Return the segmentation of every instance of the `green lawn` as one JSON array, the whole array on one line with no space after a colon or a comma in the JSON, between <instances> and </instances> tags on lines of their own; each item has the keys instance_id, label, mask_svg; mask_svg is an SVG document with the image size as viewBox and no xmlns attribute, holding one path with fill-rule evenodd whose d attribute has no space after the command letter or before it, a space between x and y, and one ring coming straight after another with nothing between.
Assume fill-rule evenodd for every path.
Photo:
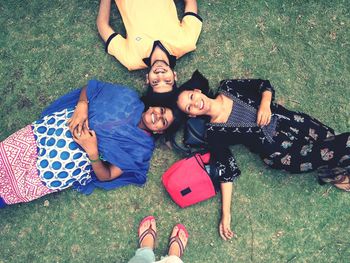
<instances>
[{"instance_id":1,"label":"green lawn","mask_svg":"<svg viewBox=\"0 0 350 263\"><path fill-rule=\"evenodd\" d=\"M160 144L154 154L147 184L142 188L131 186L107 192L97 190L89 197L70 190L25 204L11 206L0 211L0 262L127 262L137 247L137 227L140 219L149 214L155 215L158 223L159 240L156 250L157 257L166 253L168 236L173 225L180 222L186 225L191 236L184 258L184 262L345 262L350 262L350 195L327 185L322 187L316 183L315 174L293 175L267 169L259 159L242 147L232 148L242 171L242 177L236 182L232 205L232 227L238 237L230 242L224 242L219 237L217 229L220 207L220 196L183 210L173 203L161 185L161 175L179 156ZM350 131L350 8L347 0L326 1L278 0L255 1L221 0L198 0L200 13L204 20L203 30L195 51L178 60L177 69L180 84L198 67L210 80L211 87L215 88L221 79L248 77L269 79L276 89L277 100L289 108L305 111L341 132ZM130 85L141 93L145 90L143 82L145 71L129 72L104 52L104 46L98 36L95 22L99 1L56 0L52 1L26 1L2 0L0 4L0 140L36 119L43 108L60 95L83 85L91 78ZM113 4L112 24L116 30L124 32L119 14ZM178 0L179 14L182 14L183 4Z\"/></svg>"}]
</instances>

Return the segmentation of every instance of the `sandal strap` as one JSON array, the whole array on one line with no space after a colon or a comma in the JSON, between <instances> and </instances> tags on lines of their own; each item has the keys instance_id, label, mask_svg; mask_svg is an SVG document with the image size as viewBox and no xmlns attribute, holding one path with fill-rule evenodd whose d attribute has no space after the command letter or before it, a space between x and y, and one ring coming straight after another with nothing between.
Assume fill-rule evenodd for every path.
<instances>
[{"instance_id":1,"label":"sandal strap","mask_svg":"<svg viewBox=\"0 0 350 263\"><path fill-rule=\"evenodd\" d=\"M181 258L184 252L184 248L185 249L183 244L181 240L178 236L176 236L171 238L170 237L169 244L169 248L170 248L172 244L176 242L179 246L180 252L180 258Z\"/></svg>"},{"instance_id":2,"label":"sandal strap","mask_svg":"<svg viewBox=\"0 0 350 263\"><path fill-rule=\"evenodd\" d=\"M140 246L143 240L146 236L146 235L151 234L152 238L153 237L155 243L156 237L157 235L155 231L150 227L151 228L146 229L139 237L139 244Z\"/></svg>"},{"instance_id":3,"label":"sandal strap","mask_svg":"<svg viewBox=\"0 0 350 263\"><path fill-rule=\"evenodd\" d=\"M318 169L319 177L318 175L319 182L320 184L331 183L335 182L336 183L341 180L346 180L343 177L347 175L347 171L343 168L340 167L330 168L323 167Z\"/></svg>"},{"instance_id":4,"label":"sandal strap","mask_svg":"<svg viewBox=\"0 0 350 263\"><path fill-rule=\"evenodd\" d=\"M338 188L338 189L348 192L350 192L350 175L343 175L339 180L331 182L331 184ZM344 187L339 187L339 185L348 185Z\"/></svg>"},{"instance_id":5,"label":"sandal strap","mask_svg":"<svg viewBox=\"0 0 350 263\"><path fill-rule=\"evenodd\" d=\"M339 179L335 179L329 182L332 184L347 184L350 182L343 182L350 176L345 175L341 175Z\"/></svg>"}]
</instances>

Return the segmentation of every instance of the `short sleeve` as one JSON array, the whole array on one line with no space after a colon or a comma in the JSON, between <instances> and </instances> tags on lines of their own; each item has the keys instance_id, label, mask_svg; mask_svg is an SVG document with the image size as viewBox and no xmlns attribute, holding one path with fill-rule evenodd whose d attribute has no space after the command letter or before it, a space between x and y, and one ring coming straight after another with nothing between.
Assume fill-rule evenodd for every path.
<instances>
[{"instance_id":1,"label":"short sleeve","mask_svg":"<svg viewBox=\"0 0 350 263\"><path fill-rule=\"evenodd\" d=\"M109 38L106 43L106 52L115 57L120 63L131 71L132 70L146 68L146 66L143 62L141 58L137 55L136 50L130 47L127 40L119 34L118 34L113 33ZM145 66L140 66L143 65Z\"/></svg>"},{"instance_id":2,"label":"short sleeve","mask_svg":"<svg viewBox=\"0 0 350 263\"><path fill-rule=\"evenodd\" d=\"M187 46L187 52L196 49L196 44L200 35L202 27L202 18L196 14L191 12L186 12L188 13L185 13L181 23L181 26L184 31L186 36Z\"/></svg>"}]
</instances>

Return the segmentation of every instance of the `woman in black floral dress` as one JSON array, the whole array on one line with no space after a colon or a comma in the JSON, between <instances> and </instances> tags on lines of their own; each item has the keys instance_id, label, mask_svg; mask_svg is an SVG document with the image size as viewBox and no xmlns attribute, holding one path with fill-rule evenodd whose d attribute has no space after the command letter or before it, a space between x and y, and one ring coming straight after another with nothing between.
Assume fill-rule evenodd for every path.
<instances>
[{"instance_id":1,"label":"woman in black floral dress","mask_svg":"<svg viewBox=\"0 0 350 263\"><path fill-rule=\"evenodd\" d=\"M226 80L222 81L215 98L208 97L203 90L209 91L208 82L197 70L190 80L183 85L177 101L179 108L191 117L206 115L211 119L207 124L207 137L209 148L218 168L222 194L222 217L219 228L221 237L226 240L234 236L230 228L230 204L232 192L232 183L241 173L229 148L230 145L241 144L246 146L252 151L259 154L265 163L271 167L288 171L294 173L300 173L318 170L320 183L331 183L341 190L350 191L350 133L335 135L334 130L307 114L288 110L282 106L274 102L274 90L269 81L260 79Z\"/></svg>"}]
</instances>

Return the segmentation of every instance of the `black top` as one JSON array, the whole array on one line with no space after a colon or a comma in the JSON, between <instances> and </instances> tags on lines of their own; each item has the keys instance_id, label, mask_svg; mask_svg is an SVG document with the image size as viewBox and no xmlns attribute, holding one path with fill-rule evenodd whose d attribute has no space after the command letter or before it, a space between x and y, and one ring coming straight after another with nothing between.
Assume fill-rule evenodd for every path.
<instances>
[{"instance_id":1,"label":"black top","mask_svg":"<svg viewBox=\"0 0 350 263\"><path fill-rule=\"evenodd\" d=\"M207 138L210 151L218 168L220 182L230 182L237 178L241 173L231 152L228 147L231 145L242 144L246 146L252 151L263 155L269 143L273 141L272 135L263 128L257 126L256 123L231 121L224 123L207 123ZM267 90L272 91L272 97L271 110L274 116L278 116L278 113L283 113L284 108L277 104L273 103L275 91L268 80L256 79L247 79L243 80L225 80L221 82L218 92L224 94L235 102L233 107L238 103L247 108L257 111L260 105L262 93Z\"/></svg>"}]
</instances>

